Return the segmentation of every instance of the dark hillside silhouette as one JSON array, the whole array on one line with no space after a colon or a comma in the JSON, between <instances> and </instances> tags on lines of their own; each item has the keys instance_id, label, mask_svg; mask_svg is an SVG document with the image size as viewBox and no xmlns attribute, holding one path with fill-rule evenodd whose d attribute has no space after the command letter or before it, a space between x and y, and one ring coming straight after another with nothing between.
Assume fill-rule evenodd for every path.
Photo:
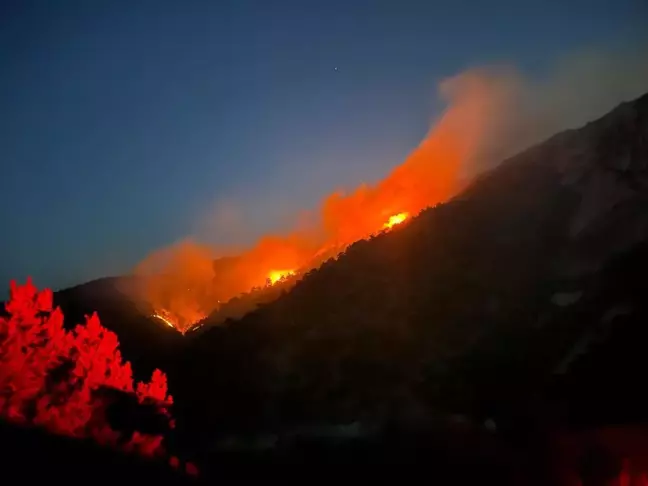
<instances>
[{"instance_id":1,"label":"dark hillside silhouette","mask_svg":"<svg viewBox=\"0 0 648 486\"><path fill-rule=\"evenodd\" d=\"M305 276L290 292L227 325L207 329L193 340L177 372L184 377L178 392L189 420L200 417L200 423L188 426L206 436L229 429L275 428L304 422L397 421L430 416L442 411L479 417L506 416L543 391L554 369L592 321L583 320L588 313L603 312L600 284L616 258L646 238L646 187L648 96L644 96L577 130L567 131L509 160L481 177L452 201L427 210L407 224L391 232L351 245L344 254Z\"/></svg>"},{"instance_id":2,"label":"dark hillside silhouette","mask_svg":"<svg viewBox=\"0 0 648 486\"><path fill-rule=\"evenodd\" d=\"M647 94L578 129L564 132L506 161L480 177L452 200L428 209L393 230L355 243L297 281L256 290L224 304L202 327L183 336L142 312L119 292L116 279L104 279L59 292L53 298L73 323L97 309L104 325L119 335L124 355L145 375L157 366L168 372L178 424L172 435L176 446L198 460L208 477L249 479L296 472L295 464L307 465L319 480L353 465L366 479L368 471L378 476L390 466L415 463L436 478L450 478L461 484L492 476L494 484L559 484L552 475L568 469L583 476L619 477L624 457L639 461L637 449L616 447L633 443L629 437L648 435L638 424L648 422L648 407L642 379L648 309L645 275L648 263L648 98ZM551 455L555 450L571 451L562 463Z\"/></svg>"},{"instance_id":3,"label":"dark hillside silhouette","mask_svg":"<svg viewBox=\"0 0 648 486\"><path fill-rule=\"evenodd\" d=\"M120 337L122 353L132 362L138 378L148 377L154 368L163 368L168 361L173 361L173 357L185 343L181 335L158 320L142 312L121 289L127 286L130 280L137 277L122 277L101 279L54 293L54 304L60 306L66 318L65 326L73 326L84 320L84 316L97 312L103 323Z\"/></svg>"}]
</instances>

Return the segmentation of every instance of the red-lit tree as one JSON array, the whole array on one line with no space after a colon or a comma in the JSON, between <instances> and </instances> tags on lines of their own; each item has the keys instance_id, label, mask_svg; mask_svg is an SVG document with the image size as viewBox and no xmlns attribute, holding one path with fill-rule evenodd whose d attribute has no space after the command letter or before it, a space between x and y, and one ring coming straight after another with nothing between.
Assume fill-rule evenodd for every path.
<instances>
[{"instance_id":1,"label":"red-lit tree","mask_svg":"<svg viewBox=\"0 0 648 486\"><path fill-rule=\"evenodd\" d=\"M12 282L9 301L5 306L10 318L0 318L0 417L15 423L40 426L54 433L80 438L91 438L104 445L109 445L150 457L164 455L162 435L152 435L135 432L128 434L113 429L106 419L106 412L111 403L99 392L103 389L111 389L135 395L140 404L151 404L173 425L168 408L172 403L172 397L168 395L166 374L156 369L149 383L139 383L134 387L130 363L122 361L118 339L114 333L102 327L96 314L88 317L85 325L79 325L72 331L66 331L63 326L63 315L59 308L52 309L52 294L50 290L38 291L29 278L24 287Z\"/></svg>"}]
</instances>

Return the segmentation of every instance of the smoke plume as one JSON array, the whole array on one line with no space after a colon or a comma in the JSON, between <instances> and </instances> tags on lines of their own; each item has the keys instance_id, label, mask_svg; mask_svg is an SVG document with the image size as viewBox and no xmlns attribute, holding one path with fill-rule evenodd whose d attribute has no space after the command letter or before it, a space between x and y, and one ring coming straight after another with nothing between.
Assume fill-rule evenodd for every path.
<instances>
[{"instance_id":1,"label":"smoke plume","mask_svg":"<svg viewBox=\"0 0 648 486\"><path fill-rule=\"evenodd\" d=\"M333 193L323 200L318 211L316 229L303 230L301 224L290 234L264 236L253 246L236 254L221 254L190 239L152 253L136 269L136 274L144 275L136 300L166 315L182 329L214 310L219 304L254 287L265 285L270 272L295 271L316 266L321 257L380 230L392 215L403 213L414 215L424 208L446 200L455 194L474 176L493 167L503 159L562 130L579 126L603 114L619 103L640 96L648 86L648 49L641 48L632 52L583 52L565 57L543 78L529 79L511 66L493 66L470 69L440 82L438 92L447 108L417 148L377 185L363 185L348 193Z\"/></svg>"}]
</instances>

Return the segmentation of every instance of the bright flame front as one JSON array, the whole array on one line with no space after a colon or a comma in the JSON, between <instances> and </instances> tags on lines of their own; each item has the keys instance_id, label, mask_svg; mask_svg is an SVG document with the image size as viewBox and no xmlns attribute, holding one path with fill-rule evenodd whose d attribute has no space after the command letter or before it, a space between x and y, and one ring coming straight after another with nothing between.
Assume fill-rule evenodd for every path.
<instances>
[{"instance_id":1,"label":"bright flame front","mask_svg":"<svg viewBox=\"0 0 648 486\"><path fill-rule=\"evenodd\" d=\"M177 326L168 318L160 314L156 313L152 315L154 316L153 317L158 319L160 320L169 326L173 328L177 328Z\"/></svg>"},{"instance_id":2,"label":"bright flame front","mask_svg":"<svg viewBox=\"0 0 648 486\"><path fill-rule=\"evenodd\" d=\"M269 272L267 277L271 285L273 285L279 281L289 276L295 275L295 270L274 270Z\"/></svg>"},{"instance_id":3,"label":"bright flame front","mask_svg":"<svg viewBox=\"0 0 648 486\"><path fill-rule=\"evenodd\" d=\"M404 212L402 212L395 215L393 215L389 218L388 222L383 225L383 228L387 229L391 229L392 227L402 223L403 222L408 218L409 214L410 213Z\"/></svg>"}]
</instances>

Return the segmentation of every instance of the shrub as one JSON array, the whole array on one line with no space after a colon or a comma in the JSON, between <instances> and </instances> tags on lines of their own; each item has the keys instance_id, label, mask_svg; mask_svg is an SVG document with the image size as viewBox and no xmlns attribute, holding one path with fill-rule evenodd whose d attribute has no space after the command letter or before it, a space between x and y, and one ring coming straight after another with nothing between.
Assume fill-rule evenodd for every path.
<instances>
[{"instance_id":1,"label":"shrub","mask_svg":"<svg viewBox=\"0 0 648 486\"><path fill-rule=\"evenodd\" d=\"M167 377L161 370L155 370L149 383L141 382L134 386L130 362L123 362L116 334L102 327L97 315L87 316L85 325L77 325L73 331L66 331L63 326L63 314L59 308L52 309L52 290L38 291L29 278L23 287L11 281L10 298L5 305L9 318L0 317L0 417L14 423L42 427L53 433L79 438L90 438L101 444L149 457L165 455L162 434L115 430L107 418L107 412L114 402L115 392L136 398L136 405L151 408L172 428L173 422L168 409L173 399L167 392Z\"/></svg>"}]
</instances>

